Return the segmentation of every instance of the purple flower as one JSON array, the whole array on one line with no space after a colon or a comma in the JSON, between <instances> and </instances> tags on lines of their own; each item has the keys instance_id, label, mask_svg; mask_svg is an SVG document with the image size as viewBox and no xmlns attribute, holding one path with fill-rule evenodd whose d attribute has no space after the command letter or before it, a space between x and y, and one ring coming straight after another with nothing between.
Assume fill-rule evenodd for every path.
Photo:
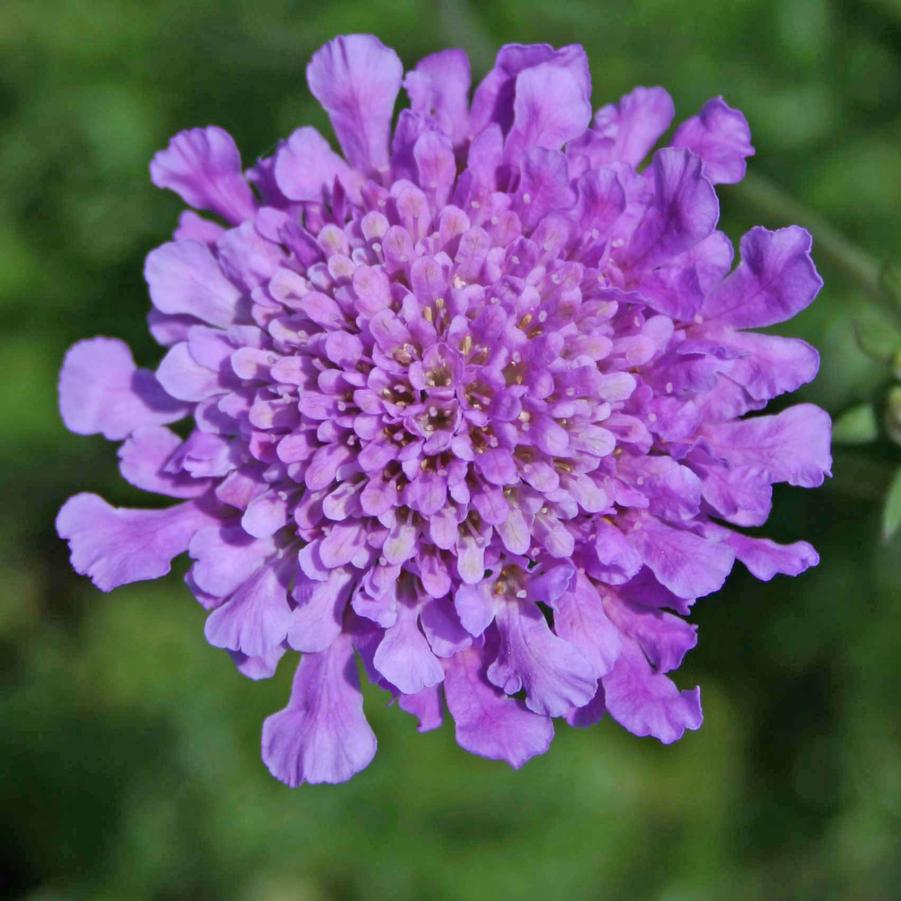
<instances>
[{"instance_id":1,"label":"purple flower","mask_svg":"<svg viewBox=\"0 0 901 901\"><path fill-rule=\"evenodd\" d=\"M662 88L640 88L592 116L588 62L581 47L506 46L471 98L468 58L457 50L434 53L405 76L398 55L368 35L334 39L315 54L306 72L311 90L329 114L342 154L313 128L302 127L246 173L232 139L216 126L180 133L151 162L152 180L211 217L185 212L173 239L147 256L151 332L167 351L155 372L138 369L124 343L106 337L80 342L66 356L59 385L63 419L73 431L121 440L121 474L138 488L179 499L167 509L117 510L92 493L70 498L56 521L77 569L103 590L164 574L184 551L194 561L185 581L208 612L205 636L252 679L270 677L286 651L302 652L289 704L263 724L263 761L287 784L344 781L372 761L377 743L364 715L355 659L427 730L439 726L446 705L462 747L516 767L549 748L555 717L581 727L608 715L632 732L671 743L702 723L698 689L680 691L668 676L696 642L696 629L682 618L697 598L719 591L737 558L758 578L798 574L818 561L806 541L782 546L740 531L767 521L774 482L816 487L830 471L830 422L824 411L804 403L774 415L746 416L816 376L818 355L806 342L748 331L787 320L812 302L820 287L805 230L753 228L740 242L740 262L721 231L714 183L738 182L753 151L744 116L715 98L645 161L673 119L673 102ZM401 85L411 101L390 126ZM166 426L190 417L184 440Z\"/></svg>"}]
</instances>

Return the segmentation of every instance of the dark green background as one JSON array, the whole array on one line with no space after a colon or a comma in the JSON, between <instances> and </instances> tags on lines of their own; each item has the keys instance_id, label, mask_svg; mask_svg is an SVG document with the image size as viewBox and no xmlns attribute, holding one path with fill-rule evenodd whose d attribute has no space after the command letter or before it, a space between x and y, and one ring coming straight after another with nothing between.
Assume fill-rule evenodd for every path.
<instances>
[{"instance_id":1,"label":"dark green background","mask_svg":"<svg viewBox=\"0 0 901 901\"><path fill-rule=\"evenodd\" d=\"M287 698L291 662L270 683L251 683L203 639L203 613L176 577L103 596L71 572L51 521L68 492L89 488L123 504L137 499L117 478L114 446L66 434L56 416L54 380L67 344L95 333L124 337L146 365L159 356L145 333L142 258L173 226L180 202L148 184L148 159L177 129L213 122L231 130L250 161L301 123L328 124L307 93L303 69L313 49L339 32L374 31L408 63L448 44L469 44L480 75L500 42L583 42L591 55L596 106L639 84L665 84L684 118L715 93L747 112L758 153L751 170L771 177L879 259L898 252L901 241L901 6L897 0L840 3L823 0L639 0L630 4L563 0L469 5L386 0L302 3L285 0L125 2L121 0L5 0L0 6L0 407L3 501L0 510L0 865L3 894L34 899L545 899L898 898L901 875L901 779L898 648L901 636L900 544L879 541L879 503L898 451L888 444L836 454L835 479L819 491L779 490L770 533L784 541L807 536L822 552L822 566L800 579L759 584L738 569L727 590L696 607L701 639L679 678L683 686L702 683L707 722L670 749L626 734L609 721L587 732L559 728L552 752L516 772L457 750L450 729L419 737L410 718L370 691L366 708L381 743L376 762L348 785L288 790L270 778L258 758L259 724ZM855 402L881 397L890 375L856 350L851 323L869 307L860 289L819 258L826 286L815 306L783 330L811 339L823 353L822 377L802 395L837 414ZM785 224L753 207L741 188L722 188L724 223L735 240L750 224Z\"/></svg>"}]
</instances>

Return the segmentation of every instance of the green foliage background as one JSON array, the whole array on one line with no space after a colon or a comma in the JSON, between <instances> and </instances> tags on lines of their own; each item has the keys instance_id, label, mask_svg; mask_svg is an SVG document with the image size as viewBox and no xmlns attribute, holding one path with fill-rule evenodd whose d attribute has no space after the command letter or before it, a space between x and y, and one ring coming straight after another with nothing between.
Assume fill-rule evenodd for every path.
<instances>
[{"instance_id":1,"label":"green foliage background","mask_svg":"<svg viewBox=\"0 0 901 901\"><path fill-rule=\"evenodd\" d=\"M51 525L58 506L73 490L95 490L120 503L140 502L117 478L113 446L65 434L55 410L55 379L61 356L72 340L98 333L124 337L145 365L157 359L144 326L143 257L173 226L180 202L151 188L146 163L174 131L214 122L230 129L250 160L302 122L328 128L304 87L304 65L315 47L339 32L372 30L408 63L447 44L469 44L481 75L500 42L584 42L591 56L597 106L640 84L665 84L684 117L717 92L748 113L758 152L751 170L767 174L877 257L897 256L901 237L901 8L897 0L647 0L431 4L421 0L154 0L5 0L0 7L0 464L4 494L0 516L0 891L10 898L54 899L548 899L892 898L901 882L901 777L898 645L901 640L901 544L879 544L879 505L899 453L885 440L863 450L836 452L835 479L820 491L779 490L771 532L783 541L806 536L822 551L822 565L802 578L761 585L737 570L727 590L696 606L701 639L679 680L703 686L707 723L675 748L633 738L608 721L588 732L560 729L552 751L517 773L457 750L450 729L418 737L411 719L371 691L366 706L381 743L376 763L347 785L289 790L271 780L257 757L260 722L287 699L290 663L269 683L250 683L202 639L203 613L175 577L102 596L71 572ZM803 394L833 412L882 395L890 374L856 350L851 327L869 301L822 258L826 287L817 303L788 328L818 345L824 358L820 380ZM725 225L735 239L751 224L783 225L754 208L738 187L721 189Z\"/></svg>"}]
</instances>

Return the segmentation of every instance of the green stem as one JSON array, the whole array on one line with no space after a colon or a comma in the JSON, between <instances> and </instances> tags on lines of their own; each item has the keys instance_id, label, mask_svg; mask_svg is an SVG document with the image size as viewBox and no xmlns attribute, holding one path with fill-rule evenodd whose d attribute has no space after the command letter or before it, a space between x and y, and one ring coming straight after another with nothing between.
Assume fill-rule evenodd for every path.
<instances>
[{"instance_id":1,"label":"green stem","mask_svg":"<svg viewBox=\"0 0 901 901\"><path fill-rule=\"evenodd\" d=\"M882 265L864 250L853 243L817 213L809 209L789 195L779 186L764 176L754 173L748 173L743 181L730 189L745 202L757 208L763 215L783 223L799 224L811 231L814 237L816 253L826 259L847 277L862 287L870 298L896 321L901 323L901 309L884 287Z\"/></svg>"}]
</instances>

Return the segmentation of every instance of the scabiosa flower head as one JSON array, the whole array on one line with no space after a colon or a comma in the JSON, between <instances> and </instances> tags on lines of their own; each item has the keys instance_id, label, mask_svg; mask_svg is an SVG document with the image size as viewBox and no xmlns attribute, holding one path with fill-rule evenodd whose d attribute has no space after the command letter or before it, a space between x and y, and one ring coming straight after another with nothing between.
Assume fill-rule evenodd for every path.
<instances>
[{"instance_id":1,"label":"scabiosa flower head","mask_svg":"<svg viewBox=\"0 0 901 901\"><path fill-rule=\"evenodd\" d=\"M667 675L696 643L695 628L682 618L697 598L719 590L737 557L758 578L800 573L818 559L807 542L783 546L741 532L768 519L773 483L818 486L830 469L829 419L821 409L803 403L775 415L747 415L815 377L818 354L805 342L748 331L784 321L808 305L822 285L810 259L810 236L800 228L753 229L742 238L737 266L728 237L718 231L715 184L740 181L752 148L744 116L716 98L677 128L669 145L645 159L671 123L674 105L665 90L640 88L592 115L588 63L581 47L506 46L471 98L468 58L454 49L426 57L405 78L399 58L372 36L351 35L329 42L313 56L307 72L310 89L329 114L342 154L313 128L302 127L245 173L232 138L215 126L181 132L151 163L152 180L208 215L184 212L173 239L147 256L151 332L167 350L155 372L138 369L123 342L101 337L74 345L63 364L60 387L62 415L72 431L121 440L120 471L132 485L180 500L166 509L115 509L92 493L71 497L57 518L75 567L103 589L163 575L183 551L194 561L185 581L208 612L205 636L252 679L270 676L285 653L301 652L289 704L263 724L263 758L272 773L289 784L344 781L371 762L377 741L364 716L355 660L427 730L440 725L445 705L464 749L517 766L549 748L555 718L582 727L608 715L634 734L671 742L702 722L698 689L680 691ZM402 85L411 103L390 126ZM166 425L190 417L184 440Z\"/></svg>"}]
</instances>

